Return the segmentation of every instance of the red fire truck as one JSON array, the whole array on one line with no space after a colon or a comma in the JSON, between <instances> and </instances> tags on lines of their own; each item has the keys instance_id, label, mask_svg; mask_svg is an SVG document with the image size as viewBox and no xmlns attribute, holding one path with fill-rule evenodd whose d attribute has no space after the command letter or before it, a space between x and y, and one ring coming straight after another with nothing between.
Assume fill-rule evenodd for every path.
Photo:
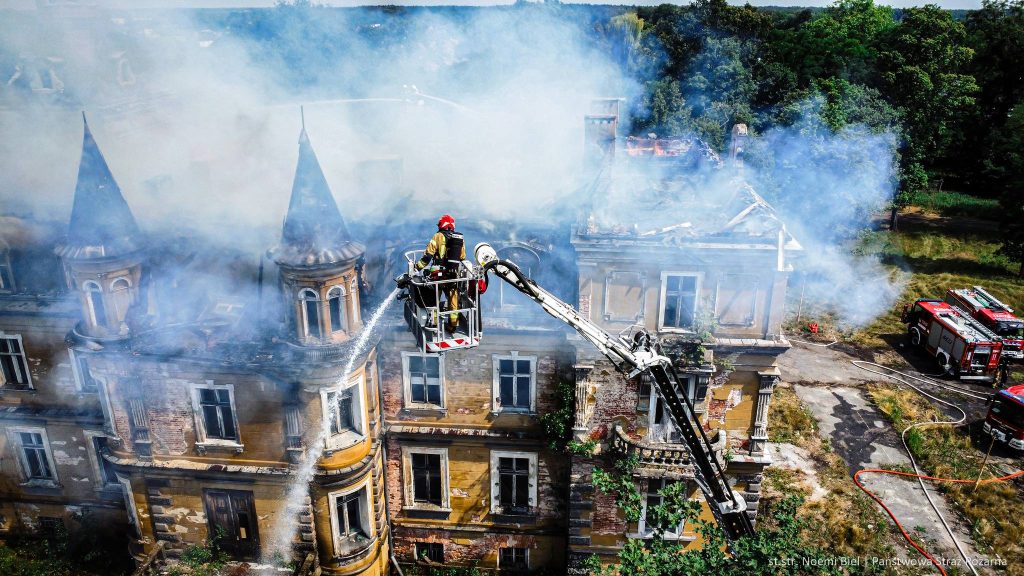
<instances>
[{"instance_id":1,"label":"red fire truck","mask_svg":"<svg viewBox=\"0 0 1024 576\"><path fill-rule=\"evenodd\" d=\"M1024 384L1010 387L1000 391L993 396L992 402L983 427L984 432L993 436L997 441L1004 442L1011 448L1018 450L1024 450Z\"/></svg>"},{"instance_id":2,"label":"red fire truck","mask_svg":"<svg viewBox=\"0 0 1024 576\"><path fill-rule=\"evenodd\" d=\"M1024 359L1024 322L1013 314L1013 309L1003 303L979 286L971 288L952 289L947 292L946 301L971 313L973 317L979 321L1003 339L1003 350L1002 355L1004 359Z\"/></svg>"},{"instance_id":3,"label":"red fire truck","mask_svg":"<svg viewBox=\"0 0 1024 576\"><path fill-rule=\"evenodd\" d=\"M972 317L967 312L940 300L921 299L904 309L901 320L908 325L908 335L912 344L923 346L928 353L936 357L947 372L962 379L994 381L999 368L1002 342L998 336Z\"/></svg>"}]
</instances>

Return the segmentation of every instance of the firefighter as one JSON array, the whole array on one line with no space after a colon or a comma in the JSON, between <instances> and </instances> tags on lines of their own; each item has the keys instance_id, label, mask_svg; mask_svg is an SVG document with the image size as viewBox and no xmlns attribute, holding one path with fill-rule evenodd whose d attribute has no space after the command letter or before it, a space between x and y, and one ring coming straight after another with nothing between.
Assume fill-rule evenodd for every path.
<instances>
[{"instance_id":1,"label":"firefighter","mask_svg":"<svg viewBox=\"0 0 1024 576\"><path fill-rule=\"evenodd\" d=\"M438 221L438 230L431 238L422 257L416 264L417 270L423 270L429 265L439 278L445 280L454 279L459 276L462 261L466 258L464 239L462 234L455 231L455 219L448 214L444 214ZM444 290L448 308L453 311L458 309L458 292L457 283L450 283ZM456 311L449 314L447 330L452 333L458 327L459 315Z\"/></svg>"}]
</instances>

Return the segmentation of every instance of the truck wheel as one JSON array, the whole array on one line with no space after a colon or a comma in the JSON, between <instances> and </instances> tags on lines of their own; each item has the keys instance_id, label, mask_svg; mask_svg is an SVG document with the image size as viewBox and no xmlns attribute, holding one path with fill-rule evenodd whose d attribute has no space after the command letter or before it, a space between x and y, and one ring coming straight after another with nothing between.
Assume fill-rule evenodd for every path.
<instances>
[{"instance_id":1,"label":"truck wheel","mask_svg":"<svg viewBox=\"0 0 1024 576\"><path fill-rule=\"evenodd\" d=\"M917 346L921 345L922 339L922 335L919 328L915 327L911 327L909 331L909 338L912 345Z\"/></svg>"},{"instance_id":2,"label":"truck wheel","mask_svg":"<svg viewBox=\"0 0 1024 576\"><path fill-rule=\"evenodd\" d=\"M940 364L947 375L956 375L952 365L950 363L949 358L945 353L940 353L937 357Z\"/></svg>"}]
</instances>

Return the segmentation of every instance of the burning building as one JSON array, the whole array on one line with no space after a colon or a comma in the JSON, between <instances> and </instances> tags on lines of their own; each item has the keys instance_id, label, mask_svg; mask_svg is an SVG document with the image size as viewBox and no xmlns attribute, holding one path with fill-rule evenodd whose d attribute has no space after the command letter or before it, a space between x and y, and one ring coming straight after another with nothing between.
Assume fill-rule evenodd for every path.
<instances>
[{"instance_id":1,"label":"burning building","mask_svg":"<svg viewBox=\"0 0 1024 576\"><path fill-rule=\"evenodd\" d=\"M0 245L0 416L5 422L0 473L0 531L45 531L61 523L76 528L83 510L92 510L129 535L131 553L141 562L180 554L186 546L212 539L237 559L259 560L281 553L334 574L382 574L395 565L472 565L512 572L573 567L594 553L609 561L628 539L651 537L646 514L667 484L681 482L699 500L687 448L680 443L658 396L643 378L627 380L600 354L517 292L496 282L481 300L486 335L479 347L441 354L425 354L393 308L384 318L384 330L373 331L364 317L369 301L388 303L389 273L405 269L405 251L423 249L414 237L377 243L369 250L350 234L304 128L280 244L257 259L222 246L215 251L143 235L87 125L71 218L64 235L51 226L10 219ZM585 121L587 185L574 197L583 207L571 229L494 231L481 223L459 223L469 242L488 240L500 254L612 334L640 324L660 336L679 359L687 390L732 484L755 517L766 455L768 405L779 376L775 358L789 346L780 328L790 262L802 250L771 207L706 145L694 138L619 138L617 101L607 101ZM609 495L594 491L591 473L621 451L639 454L634 477L645 501L639 522L627 522ZM564 452L541 417L563 411L576 440L590 451ZM698 547L701 538L686 524L669 536ZM277 270L278 283L263 282L266 269Z\"/></svg>"},{"instance_id":2,"label":"burning building","mask_svg":"<svg viewBox=\"0 0 1024 576\"><path fill-rule=\"evenodd\" d=\"M282 314L274 329L261 318L262 295L190 292L188 281L212 270L237 282L238 260L152 243L141 233L87 125L67 238L57 248L59 267L21 260L38 252L37 246L16 244L3 257L15 260L10 276L19 282L0 296L5 357L2 401L6 423L1 530L37 530L75 520L82 509L96 510L127 530L132 554L141 562L156 553L173 558L188 545L216 538L218 546L240 560L268 559L276 552L302 560L308 552L325 573L385 574L388 563L388 526L384 519L383 434L375 347L358 340L363 328L358 266L365 247L351 239L306 134L302 131L292 196L279 245L269 253L279 271ZM297 464L306 453L320 459L299 490L294 489ZM40 266L53 274L42 292L36 283Z\"/></svg>"},{"instance_id":3,"label":"burning building","mask_svg":"<svg viewBox=\"0 0 1024 576\"><path fill-rule=\"evenodd\" d=\"M571 233L578 274L578 310L612 334L638 324L657 334L674 356L687 393L733 488L746 499L749 518L756 519L763 469L771 463L766 453L768 406L780 375L775 359L790 346L782 332L783 308L791 260L803 250L768 203L743 180L738 156L729 166L701 141L691 138L607 138L613 144L586 147L592 179L585 198L590 203ZM661 502L660 490L670 483L683 482L690 497L700 498L690 459L660 397L643 377L627 382L606 359L585 346L576 348L575 434L578 440L599 439L602 447L638 455L639 467L632 473L644 498L639 521L628 522L611 495L595 492L590 480L594 466L610 466L603 457L573 459L570 479L569 542L573 564L595 553L607 560L630 538L652 537L647 510ZM667 534L687 546L700 546L701 536L688 523ZM733 131L734 139L747 137L745 127ZM713 520L707 504L701 517ZM616 124L597 119L612 132Z\"/></svg>"}]
</instances>

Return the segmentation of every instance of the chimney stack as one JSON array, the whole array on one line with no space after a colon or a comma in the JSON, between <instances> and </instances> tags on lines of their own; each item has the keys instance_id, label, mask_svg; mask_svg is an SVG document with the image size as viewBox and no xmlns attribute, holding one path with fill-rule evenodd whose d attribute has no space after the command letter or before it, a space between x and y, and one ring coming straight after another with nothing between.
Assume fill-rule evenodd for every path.
<instances>
[{"instance_id":1,"label":"chimney stack","mask_svg":"<svg viewBox=\"0 0 1024 576\"><path fill-rule=\"evenodd\" d=\"M584 117L585 129L584 158L584 167L587 173L597 172L604 163L611 163L614 159L620 103L621 99L616 98L592 99L590 106L590 113Z\"/></svg>"},{"instance_id":2,"label":"chimney stack","mask_svg":"<svg viewBox=\"0 0 1024 576\"><path fill-rule=\"evenodd\" d=\"M742 167L742 155L746 146L749 137L747 125L742 123L734 124L731 132L730 153L730 160L737 165Z\"/></svg>"}]
</instances>

